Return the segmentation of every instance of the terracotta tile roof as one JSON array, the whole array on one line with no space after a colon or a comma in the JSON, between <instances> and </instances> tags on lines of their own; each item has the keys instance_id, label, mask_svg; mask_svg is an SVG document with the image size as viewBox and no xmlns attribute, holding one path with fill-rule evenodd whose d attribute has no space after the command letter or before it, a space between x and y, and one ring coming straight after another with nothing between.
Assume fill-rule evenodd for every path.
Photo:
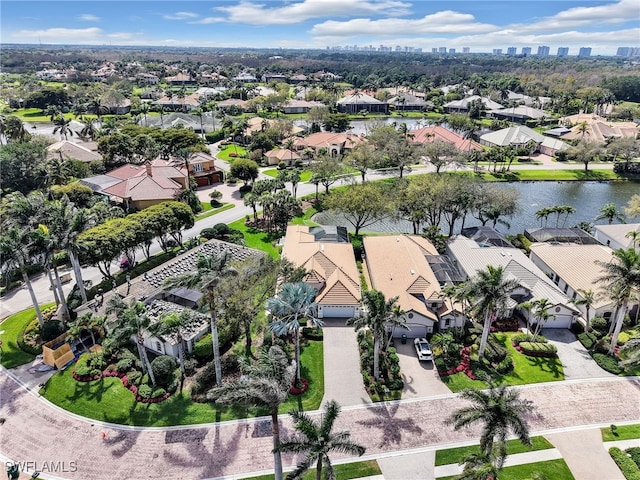
<instances>
[{"instance_id":1,"label":"terracotta tile roof","mask_svg":"<svg viewBox=\"0 0 640 480\"><path fill-rule=\"evenodd\" d=\"M90 162L98 160L102 160L102 156L86 147L66 140L62 140L47 147L49 157L55 156L60 154L66 159L75 159L84 162Z\"/></svg>"},{"instance_id":2,"label":"terracotta tile roof","mask_svg":"<svg viewBox=\"0 0 640 480\"><path fill-rule=\"evenodd\" d=\"M294 160L302 158L298 153L288 149L282 148L284 149L276 149L268 151L264 155L267 157L274 157L280 160L288 160L292 159Z\"/></svg>"},{"instance_id":3,"label":"terracotta tile roof","mask_svg":"<svg viewBox=\"0 0 640 480\"><path fill-rule=\"evenodd\" d=\"M413 135L412 143L419 144L431 143L436 140L440 140L448 143L452 143L458 150L465 151L474 150L481 151L483 150L482 146L471 140L466 138L459 134L451 131L441 126L437 125L438 126L431 126L413 130L409 134Z\"/></svg>"},{"instance_id":4,"label":"terracotta tile roof","mask_svg":"<svg viewBox=\"0 0 640 480\"><path fill-rule=\"evenodd\" d=\"M241 108L246 108L247 104L247 102L243 100L232 98L225 100L221 101L216 105L219 107L237 106Z\"/></svg>"},{"instance_id":5,"label":"terracotta tile roof","mask_svg":"<svg viewBox=\"0 0 640 480\"><path fill-rule=\"evenodd\" d=\"M309 226L291 225L287 229L282 255L298 266L304 266L309 273L305 280L309 284L322 284L316 300L320 305L360 305L360 286L359 275L351 243L323 242L316 242L313 234L309 233Z\"/></svg>"},{"instance_id":6,"label":"terracotta tile roof","mask_svg":"<svg viewBox=\"0 0 640 480\"><path fill-rule=\"evenodd\" d=\"M436 311L426 305L425 300L433 300L443 302L442 306L437 312L440 316L454 311L453 306L450 301L444 301L440 296L440 285L426 258L427 255L438 255L437 251L433 245L422 237L411 235L390 235L386 236L368 236L363 238L368 273L371 283L371 287L381 291L387 298L398 297L398 305L407 312L413 311L437 322Z\"/></svg>"},{"instance_id":7,"label":"terracotta tile roof","mask_svg":"<svg viewBox=\"0 0 640 480\"><path fill-rule=\"evenodd\" d=\"M117 184L103 190L103 192L114 196L133 201L156 200L174 200L183 188L178 183L170 179L162 177L153 177L146 175L140 176L124 180Z\"/></svg>"},{"instance_id":8,"label":"terracotta tile roof","mask_svg":"<svg viewBox=\"0 0 640 480\"><path fill-rule=\"evenodd\" d=\"M331 145L344 145L345 148L352 148L366 140L358 135L347 133L318 132L305 137L296 139L295 143L298 148L307 148L305 147L318 148L327 147Z\"/></svg>"}]
</instances>

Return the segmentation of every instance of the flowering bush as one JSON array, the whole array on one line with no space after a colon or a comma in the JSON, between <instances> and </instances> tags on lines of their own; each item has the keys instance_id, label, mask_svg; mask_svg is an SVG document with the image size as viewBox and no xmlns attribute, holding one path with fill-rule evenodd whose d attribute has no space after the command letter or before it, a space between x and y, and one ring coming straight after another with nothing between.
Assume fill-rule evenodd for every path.
<instances>
[{"instance_id":1,"label":"flowering bush","mask_svg":"<svg viewBox=\"0 0 640 480\"><path fill-rule=\"evenodd\" d=\"M300 378L300 381L298 386L295 385L290 388L289 393L293 395L299 395L305 393L308 389L309 387L308 380L304 378Z\"/></svg>"}]
</instances>

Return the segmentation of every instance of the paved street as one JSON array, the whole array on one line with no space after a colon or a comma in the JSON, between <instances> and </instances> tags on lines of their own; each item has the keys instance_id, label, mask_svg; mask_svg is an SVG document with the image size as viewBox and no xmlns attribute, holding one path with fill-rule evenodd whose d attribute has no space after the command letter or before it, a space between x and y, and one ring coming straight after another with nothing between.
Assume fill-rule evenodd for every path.
<instances>
[{"instance_id":1,"label":"paved street","mask_svg":"<svg viewBox=\"0 0 640 480\"><path fill-rule=\"evenodd\" d=\"M272 469L270 428L268 420L264 418L188 427L138 429L111 425L107 426L69 415L22 388L3 371L0 375L0 416L7 420L0 428L0 453L14 460L77 462L77 470L62 476L71 479L160 478L208 478ZM432 398L409 400L382 404L345 407L335 427L350 430L353 439L367 446L367 455L385 456L385 454L477 439L478 429L455 432L443 422L451 412L463 404L455 394ZM533 432L569 427L636 420L640 418L640 381L636 378L624 379L623 378L530 385L522 388L522 396L534 402L538 411L527 419ZM282 416L281 431L286 437L292 430L290 418ZM294 465L295 457L286 456L284 465ZM108 435L103 441L102 432Z\"/></svg>"}]
</instances>

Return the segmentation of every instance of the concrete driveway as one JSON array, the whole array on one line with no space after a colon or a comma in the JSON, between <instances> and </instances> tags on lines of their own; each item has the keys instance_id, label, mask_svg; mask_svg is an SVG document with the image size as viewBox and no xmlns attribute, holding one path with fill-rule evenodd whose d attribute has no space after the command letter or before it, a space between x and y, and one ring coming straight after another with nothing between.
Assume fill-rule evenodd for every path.
<instances>
[{"instance_id":1,"label":"concrete driveway","mask_svg":"<svg viewBox=\"0 0 640 480\"><path fill-rule=\"evenodd\" d=\"M404 385L402 399L425 397L448 394L452 393L446 385L442 382L432 361L419 361L413 344L413 339L409 338L406 344L402 344L397 338L394 342L400 361L401 374L404 381Z\"/></svg>"},{"instance_id":2,"label":"concrete driveway","mask_svg":"<svg viewBox=\"0 0 640 480\"><path fill-rule=\"evenodd\" d=\"M592 378L613 377L611 373L607 372L599 367L576 337L571 331L564 329L542 329L542 335L548 339L550 343L556 346L558 350L558 355L562 363L566 380Z\"/></svg>"}]
</instances>

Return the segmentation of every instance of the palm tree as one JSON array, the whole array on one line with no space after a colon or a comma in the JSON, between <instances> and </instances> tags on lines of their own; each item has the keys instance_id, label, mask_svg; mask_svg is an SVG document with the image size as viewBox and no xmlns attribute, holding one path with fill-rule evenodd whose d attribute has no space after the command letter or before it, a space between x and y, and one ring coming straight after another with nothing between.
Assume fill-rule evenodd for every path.
<instances>
[{"instance_id":1,"label":"palm tree","mask_svg":"<svg viewBox=\"0 0 640 480\"><path fill-rule=\"evenodd\" d=\"M212 389L207 395L208 399L220 404L239 404L260 407L268 409L271 416L273 444L275 479L279 480L283 479L281 455L279 449L280 439L278 415L278 410L280 406L287 398L295 376L296 366L293 362L289 362L283 350L277 346L273 346L268 350L262 350L257 363L251 363L245 358L241 358L241 370L243 375L239 381L227 383L223 386Z\"/></svg>"},{"instance_id":2,"label":"palm tree","mask_svg":"<svg viewBox=\"0 0 640 480\"><path fill-rule=\"evenodd\" d=\"M380 377L379 359L381 346L385 344L384 339L387 329L391 329L390 335L396 327L408 329L406 322L404 313L397 304L398 297L394 297L386 301L383 293L377 290L368 290L363 293L363 301L367 312L365 315L351 319L347 323L347 325L353 325L356 331L362 328L369 328L372 332L374 343L374 370L373 374L376 381L378 381Z\"/></svg>"},{"instance_id":3,"label":"palm tree","mask_svg":"<svg viewBox=\"0 0 640 480\"><path fill-rule=\"evenodd\" d=\"M545 223L545 228L547 223L549 215L550 215L552 209L544 207L546 208L538 209L540 210L536 211L535 214L536 220L540 220L540 224L541 228L543 219Z\"/></svg>"},{"instance_id":4,"label":"palm tree","mask_svg":"<svg viewBox=\"0 0 640 480\"><path fill-rule=\"evenodd\" d=\"M0 145L5 144L7 144L7 117L4 115L0 115Z\"/></svg>"},{"instance_id":5,"label":"palm tree","mask_svg":"<svg viewBox=\"0 0 640 480\"><path fill-rule=\"evenodd\" d=\"M208 309L210 318L214 358L217 387L222 385L222 377L219 347L217 313L216 297L218 285L228 276L237 274L236 270L229 265L232 258L230 252L226 251L219 255L213 254L207 256L199 255L196 264L196 270L192 272L167 279L164 285L166 289L177 287L195 288L202 293L202 297L201 301Z\"/></svg>"},{"instance_id":6,"label":"palm tree","mask_svg":"<svg viewBox=\"0 0 640 480\"><path fill-rule=\"evenodd\" d=\"M135 336L135 340L138 351L138 354L143 366L143 370L148 374L153 385L155 385L155 379L144 343L144 333L148 331L151 324L151 320L146 313L146 307L140 302L135 299L131 299L127 305L119 295L113 295L109 301L106 311L109 314L114 313L116 317L117 323L110 330L107 340L107 345L120 346L124 346L130 343L131 338Z\"/></svg>"},{"instance_id":7,"label":"palm tree","mask_svg":"<svg viewBox=\"0 0 640 480\"><path fill-rule=\"evenodd\" d=\"M84 125L79 134L80 137L87 138L94 140L97 138L98 130L93 120L89 118L82 117L78 118Z\"/></svg>"},{"instance_id":8,"label":"palm tree","mask_svg":"<svg viewBox=\"0 0 640 480\"><path fill-rule=\"evenodd\" d=\"M606 203L599 211L599 215L595 219L596 221L602 219L607 219L609 225L611 225L615 219L622 223L626 223L626 218L623 212L618 209L616 203Z\"/></svg>"},{"instance_id":9,"label":"palm tree","mask_svg":"<svg viewBox=\"0 0 640 480\"><path fill-rule=\"evenodd\" d=\"M278 447L278 451L287 453L306 454L305 458L297 465L296 469L287 475L287 480L298 480L302 478L304 473L315 463L316 467L316 480L321 480L323 467L327 469L325 479L332 480L336 479L335 471L329 457L331 452L362 456L365 452L366 448L350 440L350 433L346 431L332 432L334 424L340 412L340 406L335 400L331 400L325 407L324 413L321 417L319 422L314 421L309 415L300 411L289 412L295 424L294 428L298 432L297 436L287 441L283 441Z\"/></svg>"},{"instance_id":10,"label":"palm tree","mask_svg":"<svg viewBox=\"0 0 640 480\"><path fill-rule=\"evenodd\" d=\"M590 311L592 307L596 302L598 298L598 294L597 294L591 289L576 289L579 296L574 300L574 304L578 306L584 305L586 313L586 319L585 332L589 333L590 325Z\"/></svg>"},{"instance_id":11,"label":"palm tree","mask_svg":"<svg viewBox=\"0 0 640 480\"><path fill-rule=\"evenodd\" d=\"M58 115L53 122L56 125L53 130L53 133L59 133L62 140L63 136L66 141L70 135L73 137L74 131L70 129L71 118L66 118L62 115Z\"/></svg>"},{"instance_id":12,"label":"palm tree","mask_svg":"<svg viewBox=\"0 0 640 480\"><path fill-rule=\"evenodd\" d=\"M640 243L640 230L633 230L625 234L625 238L628 238L632 240L632 245L635 249Z\"/></svg>"},{"instance_id":13,"label":"palm tree","mask_svg":"<svg viewBox=\"0 0 640 480\"><path fill-rule=\"evenodd\" d=\"M474 312L477 318L484 315L484 325L479 350L479 360L482 360L488 339L491 325L494 319L503 314L507 311L507 304L510 292L519 286L519 282L515 279L506 279L502 266L495 267L489 264L484 270L479 270L474 278L468 281L465 287L466 293L471 297L475 299Z\"/></svg>"},{"instance_id":14,"label":"palm tree","mask_svg":"<svg viewBox=\"0 0 640 480\"><path fill-rule=\"evenodd\" d=\"M612 259L608 262L596 261L596 264L602 267L605 273L600 277L596 281L602 284L604 290L612 298L616 301L617 305L616 315L609 353L613 355L623 323L624 319L627 314L629 299L634 289L640 289L640 252L632 248L627 249L618 249L614 251Z\"/></svg>"},{"instance_id":15,"label":"palm tree","mask_svg":"<svg viewBox=\"0 0 640 480\"><path fill-rule=\"evenodd\" d=\"M535 342L541 330L546 323L553 315L548 312L549 308L553 306L550 301L546 298L541 298L532 301L532 307L531 311L534 317L537 321L536 324L536 328L534 333L533 340Z\"/></svg>"},{"instance_id":16,"label":"palm tree","mask_svg":"<svg viewBox=\"0 0 640 480\"><path fill-rule=\"evenodd\" d=\"M293 334L295 343L296 383L300 382L300 335L299 331L303 320L305 325L310 322L314 328L323 327L323 322L316 317L317 305L314 300L317 294L316 289L304 282L283 284L277 296L267 299L266 306L273 319L269 325L269 329L277 335Z\"/></svg>"},{"instance_id":17,"label":"palm tree","mask_svg":"<svg viewBox=\"0 0 640 480\"><path fill-rule=\"evenodd\" d=\"M150 332L155 335L164 336L173 336L178 347L180 369L185 375L184 358L184 334L189 331L190 327L194 326L198 321L195 313L184 308L180 313L172 312L163 316L154 324L150 328Z\"/></svg>"},{"instance_id":18,"label":"palm tree","mask_svg":"<svg viewBox=\"0 0 640 480\"><path fill-rule=\"evenodd\" d=\"M257 208L256 208L259 201L259 196L253 192L249 192L244 195L243 200L245 206L248 206L252 208L253 212L254 222L257 222Z\"/></svg>"},{"instance_id":19,"label":"palm tree","mask_svg":"<svg viewBox=\"0 0 640 480\"><path fill-rule=\"evenodd\" d=\"M470 454L463 458L459 465L463 465L463 469L462 473L454 477L457 480L495 480L502 469L503 458L495 455L491 455L489 456L481 452Z\"/></svg>"},{"instance_id":20,"label":"palm tree","mask_svg":"<svg viewBox=\"0 0 640 480\"><path fill-rule=\"evenodd\" d=\"M533 411L534 407L531 401L521 399L517 390L509 388L505 385L496 386L490 383L488 390L463 390L459 396L472 404L458 409L446 420L447 424L453 425L455 431L479 423L483 426L480 441L480 449L485 456L491 458L496 440L498 449L497 456L499 465L502 466L506 457L505 444L507 437L512 433L524 444L530 446L529 430L523 416Z\"/></svg>"},{"instance_id":21,"label":"palm tree","mask_svg":"<svg viewBox=\"0 0 640 480\"><path fill-rule=\"evenodd\" d=\"M151 108L149 104L147 103L142 103L139 108L140 113L143 115L145 122L145 127L148 127L148 113L150 112Z\"/></svg>"},{"instance_id":22,"label":"palm tree","mask_svg":"<svg viewBox=\"0 0 640 480\"><path fill-rule=\"evenodd\" d=\"M21 143L29 140L31 136L25 127L23 121L19 117L11 115L11 116L6 117L5 126L5 131L4 133L7 140L15 141Z\"/></svg>"}]
</instances>

